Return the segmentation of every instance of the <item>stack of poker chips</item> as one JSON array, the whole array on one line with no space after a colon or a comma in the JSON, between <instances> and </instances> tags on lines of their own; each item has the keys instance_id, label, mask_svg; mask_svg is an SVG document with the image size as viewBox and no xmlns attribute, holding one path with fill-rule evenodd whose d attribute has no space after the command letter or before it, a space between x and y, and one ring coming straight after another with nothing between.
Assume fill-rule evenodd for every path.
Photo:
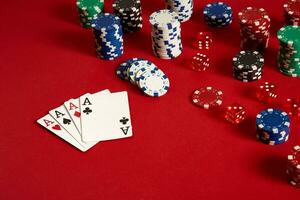
<instances>
[{"instance_id":1,"label":"stack of poker chips","mask_svg":"<svg viewBox=\"0 0 300 200\"><path fill-rule=\"evenodd\" d=\"M104 0L77 0L76 5L77 3L77 8L80 20L80 24L85 28L91 28L91 24L93 19L99 14L103 12L104 10Z\"/></svg>"},{"instance_id":2,"label":"stack of poker chips","mask_svg":"<svg viewBox=\"0 0 300 200\"><path fill-rule=\"evenodd\" d=\"M115 0L113 4L114 13L121 18L122 26L124 32L135 32L139 31L142 27L142 13L141 4L140 0Z\"/></svg>"},{"instance_id":3,"label":"stack of poker chips","mask_svg":"<svg viewBox=\"0 0 300 200\"><path fill-rule=\"evenodd\" d=\"M288 25L300 25L300 0L288 0L284 5L284 12L285 24Z\"/></svg>"},{"instance_id":4,"label":"stack of poker chips","mask_svg":"<svg viewBox=\"0 0 300 200\"><path fill-rule=\"evenodd\" d=\"M145 94L152 97L159 97L165 95L168 91L170 87L170 83L168 78L163 71L159 69L156 65L149 61L141 58L132 58L117 66L116 73L118 77L124 80L130 81L134 85L135 85Z\"/></svg>"},{"instance_id":5,"label":"stack of poker chips","mask_svg":"<svg viewBox=\"0 0 300 200\"><path fill-rule=\"evenodd\" d=\"M166 59L170 59L175 58L180 55L182 51L181 32L181 28L180 23L178 19L178 15L174 11L168 10L160 10L151 14L149 21L150 21L151 27L152 47L154 55L159 58Z\"/></svg>"},{"instance_id":6,"label":"stack of poker chips","mask_svg":"<svg viewBox=\"0 0 300 200\"><path fill-rule=\"evenodd\" d=\"M247 7L247 8L238 13L239 21L240 25L241 47L242 50L253 50L261 52L263 52L266 47L267 49L270 36L270 18L265 10L262 8Z\"/></svg>"},{"instance_id":7,"label":"stack of poker chips","mask_svg":"<svg viewBox=\"0 0 300 200\"><path fill-rule=\"evenodd\" d=\"M232 8L228 5L222 2L214 2L216 3L211 3L207 4L204 8L203 15L204 13L204 19L207 24L213 27L224 27L230 25L232 22Z\"/></svg>"},{"instance_id":8,"label":"stack of poker chips","mask_svg":"<svg viewBox=\"0 0 300 200\"><path fill-rule=\"evenodd\" d=\"M287 173L288 176L291 184L296 187L300 188L300 146L298 145L296 146L294 146L292 151L290 155L288 155Z\"/></svg>"},{"instance_id":9,"label":"stack of poker chips","mask_svg":"<svg viewBox=\"0 0 300 200\"><path fill-rule=\"evenodd\" d=\"M281 144L287 141L289 137L290 129L290 121L289 117L287 113L277 109L270 108L265 110L264 110L257 115L256 118L256 128L257 138L261 141L266 144L272 145L276 145Z\"/></svg>"},{"instance_id":10,"label":"stack of poker chips","mask_svg":"<svg viewBox=\"0 0 300 200\"><path fill-rule=\"evenodd\" d=\"M255 51L240 51L238 54L233 57L233 75L236 79L244 82L248 82L255 81L261 79L263 66L264 64L264 59L262 55L259 52Z\"/></svg>"},{"instance_id":11,"label":"stack of poker chips","mask_svg":"<svg viewBox=\"0 0 300 200\"><path fill-rule=\"evenodd\" d=\"M184 22L189 20L191 17L193 13L193 0L165 0L166 4L166 8L175 12L178 14L178 18L180 22Z\"/></svg>"},{"instance_id":12,"label":"stack of poker chips","mask_svg":"<svg viewBox=\"0 0 300 200\"><path fill-rule=\"evenodd\" d=\"M281 28L278 32L277 36L279 40L280 44L280 47L278 55L278 65L279 69L283 74L294 77L299 77L300 75L300 27L298 26L288 26Z\"/></svg>"},{"instance_id":13,"label":"stack of poker chips","mask_svg":"<svg viewBox=\"0 0 300 200\"><path fill-rule=\"evenodd\" d=\"M93 31L95 40L97 56L102 59L107 60L113 60L123 54L123 33L120 18L112 14L106 13L102 13L97 16L92 22Z\"/></svg>"}]
</instances>

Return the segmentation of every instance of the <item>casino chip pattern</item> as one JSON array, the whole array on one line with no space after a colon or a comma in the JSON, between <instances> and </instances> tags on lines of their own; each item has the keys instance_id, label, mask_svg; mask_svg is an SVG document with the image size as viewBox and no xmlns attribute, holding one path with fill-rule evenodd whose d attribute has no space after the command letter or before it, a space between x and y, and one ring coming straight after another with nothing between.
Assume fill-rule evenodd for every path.
<instances>
[{"instance_id":1,"label":"casino chip pattern","mask_svg":"<svg viewBox=\"0 0 300 200\"><path fill-rule=\"evenodd\" d=\"M136 32L141 30L143 26L142 14L141 1L139 0L115 0L112 6L113 6L114 13L121 18L122 26L124 32L130 32L128 33Z\"/></svg>"},{"instance_id":2,"label":"casino chip pattern","mask_svg":"<svg viewBox=\"0 0 300 200\"><path fill-rule=\"evenodd\" d=\"M290 183L294 186L298 188L300 188L300 146L298 145L296 146L294 146L291 152L292 153L288 155L288 159L287 170L286 172L290 181Z\"/></svg>"},{"instance_id":3,"label":"casino chip pattern","mask_svg":"<svg viewBox=\"0 0 300 200\"><path fill-rule=\"evenodd\" d=\"M116 73L118 77L124 80L130 81L134 85L136 85L142 92L148 96L155 97L160 97L166 94L170 87L170 83L169 79L163 71L158 68L155 64L150 61L140 58L132 58L127 60L118 66L116 70Z\"/></svg>"},{"instance_id":4,"label":"casino chip pattern","mask_svg":"<svg viewBox=\"0 0 300 200\"><path fill-rule=\"evenodd\" d=\"M203 12L205 21L209 26L216 27L224 27L230 25L232 22L232 14L233 16L232 8L228 5L226 3L220 2L216 2L214 3L210 3L206 5Z\"/></svg>"},{"instance_id":5,"label":"casino chip pattern","mask_svg":"<svg viewBox=\"0 0 300 200\"><path fill-rule=\"evenodd\" d=\"M160 10L155 12L151 14L149 19L151 26L152 49L155 56L162 59L172 59L178 57L182 52L181 31L181 27L180 23L178 19L178 15L173 11L168 10Z\"/></svg>"},{"instance_id":6,"label":"casino chip pattern","mask_svg":"<svg viewBox=\"0 0 300 200\"><path fill-rule=\"evenodd\" d=\"M288 0L283 6L284 10L284 14L285 24L288 25L295 25L299 26L300 24L300 0Z\"/></svg>"},{"instance_id":7,"label":"casino chip pattern","mask_svg":"<svg viewBox=\"0 0 300 200\"><path fill-rule=\"evenodd\" d=\"M223 93L222 91L217 89L210 86L206 86L208 87L203 87L195 90L193 93L191 98L193 103L197 106L205 109L209 109L213 108L218 107L222 104L223 100Z\"/></svg>"},{"instance_id":8,"label":"casino chip pattern","mask_svg":"<svg viewBox=\"0 0 300 200\"><path fill-rule=\"evenodd\" d=\"M178 14L178 18L180 22L184 22L188 21L191 17L193 13L193 0L165 0L166 4L166 8L177 13Z\"/></svg>"},{"instance_id":9,"label":"casino chip pattern","mask_svg":"<svg viewBox=\"0 0 300 200\"><path fill-rule=\"evenodd\" d=\"M102 14L99 14L92 22L93 31L95 40L97 56L102 59L107 60L113 60L122 55L124 51L123 50L123 33L120 18L112 14L106 13Z\"/></svg>"},{"instance_id":10,"label":"casino chip pattern","mask_svg":"<svg viewBox=\"0 0 300 200\"><path fill-rule=\"evenodd\" d=\"M81 26L85 28L91 28L93 18L94 19L99 14L103 12L104 12L104 0L77 0L76 5L77 3L77 8L79 16Z\"/></svg>"},{"instance_id":11,"label":"casino chip pattern","mask_svg":"<svg viewBox=\"0 0 300 200\"><path fill-rule=\"evenodd\" d=\"M287 113L277 109L270 108L262 111L256 117L256 126L257 138L261 141L266 144L272 145L276 145L281 144L287 141L289 137L290 129L290 121L289 117Z\"/></svg>"}]
</instances>

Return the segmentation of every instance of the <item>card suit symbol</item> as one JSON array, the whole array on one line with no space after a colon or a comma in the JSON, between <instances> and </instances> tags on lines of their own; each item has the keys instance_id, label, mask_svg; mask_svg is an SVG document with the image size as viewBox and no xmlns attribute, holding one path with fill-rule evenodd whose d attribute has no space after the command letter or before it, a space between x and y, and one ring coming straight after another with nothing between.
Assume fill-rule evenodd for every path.
<instances>
[{"instance_id":1,"label":"card suit symbol","mask_svg":"<svg viewBox=\"0 0 300 200\"><path fill-rule=\"evenodd\" d=\"M52 129L57 130L61 130L61 127L58 125L56 125L52 127Z\"/></svg>"},{"instance_id":2,"label":"card suit symbol","mask_svg":"<svg viewBox=\"0 0 300 200\"><path fill-rule=\"evenodd\" d=\"M119 121L124 125L126 125L129 120L128 118L124 117Z\"/></svg>"},{"instance_id":3,"label":"card suit symbol","mask_svg":"<svg viewBox=\"0 0 300 200\"><path fill-rule=\"evenodd\" d=\"M79 118L81 114L80 112L76 111L74 114L74 116Z\"/></svg>"},{"instance_id":4,"label":"card suit symbol","mask_svg":"<svg viewBox=\"0 0 300 200\"><path fill-rule=\"evenodd\" d=\"M83 114L84 112L87 116L88 115L93 111L88 107L87 107L83 110Z\"/></svg>"},{"instance_id":5,"label":"card suit symbol","mask_svg":"<svg viewBox=\"0 0 300 200\"><path fill-rule=\"evenodd\" d=\"M71 124L71 120L69 119L64 118L63 121L63 123L68 125Z\"/></svg>"}]
</instances>

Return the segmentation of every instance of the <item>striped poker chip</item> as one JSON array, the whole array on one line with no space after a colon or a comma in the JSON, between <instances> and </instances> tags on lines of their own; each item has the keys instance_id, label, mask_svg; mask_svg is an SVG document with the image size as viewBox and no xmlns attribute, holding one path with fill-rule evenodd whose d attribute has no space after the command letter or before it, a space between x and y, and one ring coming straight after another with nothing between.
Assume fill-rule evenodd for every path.
<instances>
[{"instance_id":1,"label":"striped poker chip","mask_svg":"<svg viewBox=\"0 0 300 200\"><path fill-rule=\"evenodd\" d=\"M237 14L241 23L246 24L252 25L255 26L259 26L267 20L270 21L270 19L267 13L263 8L248 7Z\"/></svg>"},{"instance_id":2,"label":"striped poker chip","mask_svg":"<svg viewBox=\"0 0 300 200\"><path fill-rule=\"evenodd\" d=\"M188 21L191 17L193 13L193 9L194 5L193 4L193 0L165 0L166 5L165 3L167 9L171 10L177 13L179 22L183 22Z\"/></svg>"},{"instance_id":3,"label":"striped poker chip","mask_svg":"<svg viewBox=\"0 0 300 200\"><path fill-rule=\"evenodd\" d=\"M145 60L139 60L132 62L130 67L128 69L128 73L130 82L134 84L136 84L135 79L136 81L136 75L139 70L143 68L157 68L156 65L154 65L151 61Z\"/></svg>"},{"instance_id":4,"label":"striped poker chip","mask_svg":"<svg viewBox=\"0 0 300 200\"><path fill-rule=\"evenodd\" d=\"M205 6L203 11L205 22L209 25L215 27L222 27L230 25L232 22L232 9L228 4L221 2L213 2L215 3L210 3Z\"/></svg>"},{"instance_id":5,"label":"striped poker chip","mask_svg":"<svg viewBox=\"0 0 300 200\"><path fill-rule=\"evenodd\" d=\"M173 26L179 24L178 15L173 11L169 11L171 10L163 9L165 10L160 10L155 12L151 14L149 20L152 26L157 27L167 27L165 28L175 27Z\"/></svg>"},{"instance_id":6,"label":"striped poker chip","mask_svg":"<svg viewBox=\"0 0 300 200\"><path fill-rule=\"evenodd\" d=\"M242 70L248 71L249 70L256 70L260 68L261 68L264 63L264 59L262 55L259 52L255 51L242 51L237 54L237 55L233 57L233 64L237 69Z\"/></svg>"},{"instance_id":7,"label":"striped poker chip","mask_svg":"<svg viewBox=\"0 0 300 200\"><path fill-rule=\"evenodd\" d=\"M290 183L294 186L300 188L300 147L299 145L295 145L297 146L294 146L291 152L287 157L287 161L288 161L286 173L287 173L289 180L290 178Z\"/></svg>"},{"instance_id":8,"label":"striped poker chip","mask_svg":"<svg viewBox=\"0 0 300 200\"><path fill-rule=\"evenodd\" d=\"M192 102L197 106L201 107L205 109L209 109L211 108L220 106L222 103L223 96L223 92L222 91L209 86L207 87L203 87L194 91L192 95Z\"/></svg>"}]
</instances>

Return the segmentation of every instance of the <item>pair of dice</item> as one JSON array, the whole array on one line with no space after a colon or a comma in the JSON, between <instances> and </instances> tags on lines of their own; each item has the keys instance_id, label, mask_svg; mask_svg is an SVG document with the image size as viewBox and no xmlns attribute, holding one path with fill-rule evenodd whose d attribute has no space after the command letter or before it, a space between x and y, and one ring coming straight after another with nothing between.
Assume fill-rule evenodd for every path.
<instances>
[{"instance_id":1,"label":"pair of dice","mask_svg":"<svg viewBox=\"0 0 300 200\"><path fill-rule=\"evenodd\" d=\"M194 47L198 50L202 51L195 54L191 60L190 64L191 68L195 71L200 72L204 71L209 67L210 63L209 57L207 51L209 50L212 43L212 34L209 32L199 32L197 35L196 40L194 43Z\"/></svg>"}]
</instances>

